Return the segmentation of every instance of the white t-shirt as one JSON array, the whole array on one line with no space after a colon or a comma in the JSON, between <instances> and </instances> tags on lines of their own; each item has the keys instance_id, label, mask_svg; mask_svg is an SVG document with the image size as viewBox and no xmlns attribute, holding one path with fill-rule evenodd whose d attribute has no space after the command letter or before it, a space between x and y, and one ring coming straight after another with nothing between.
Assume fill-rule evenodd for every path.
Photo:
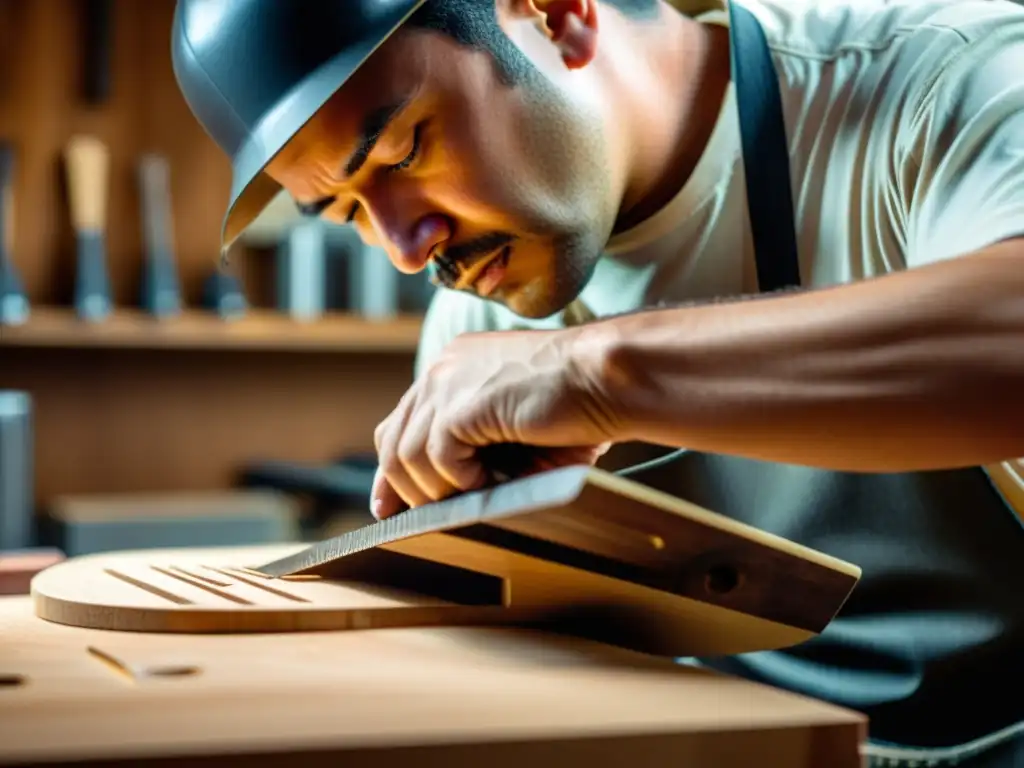
<instances>
[{"instance_id":1,"label":"white t-shirt","mask_svg":"<svg viewBox=\"0 0 1024 768\"><path fill-rule=\"evenodd\" d=\"M791 158L791 178L802 284L811 287L841 284L960 256L1024 232L1024 7L1002 0L743 0L763 25L778 73ZM658 304L696 301L758 291L746 196L735 93L730 85L708 146L697 166L675 198L648 220L614 237L579 300L595 317L608 316ZM502 306L443 288L437 292L427 313L417 363L418 372L456 335L469 331L564 327L562 313L542 320L524 320ZM729 24L722 0L678 0L673 4L706 23ZM1024 498L1010 475L1008 491Z\"/></svg>"},{"instance_id":2,"label":"white t-shirt","mask_svg":"<svg viewBox=\"0 0 1024 768\"><path fill-rule=\"evenodd\" d=\"M750 0L744 3L763 24L778 70L790 149L793 198L803 283L808 287L844 283L958 256L1024 232L1024 8L1004 0ZM746 202L735 94L730 86L708 147L691 177L672 201L650 219L614 237L580 300L598 317L648 306L758 291ZM503 307L465 294L439 289L427 314L419 356L420 368L456 335L467 331L563 326L561 314L541 320L522 319ZM697 16L707 23L728 24L728 15L722 9Z\"/></svg>"}]
</instances>

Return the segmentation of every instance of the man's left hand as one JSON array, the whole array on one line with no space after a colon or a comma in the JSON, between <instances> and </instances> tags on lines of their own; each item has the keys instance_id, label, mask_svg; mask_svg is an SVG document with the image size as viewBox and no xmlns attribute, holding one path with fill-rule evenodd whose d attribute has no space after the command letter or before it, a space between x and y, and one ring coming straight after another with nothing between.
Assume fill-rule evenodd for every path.
<instances>
[{"instance_id":1,"label":"man's left hand","mask_svg":"<svg viewBox=\"0 0 1024 768\"><path fill-rule=\"evenodd\" d=\"M489 470L481 464L480 451L488 445L512 443L538 448L543 460L536 469L582 463L594 463L620 433L619 417L600 383L600 362L593 350L588 350L580 329L475 333L458 336L445 349L436 362L422 374L374 433L380 467L373 486L371 509L379 520L408 507L414 507L486 485Z\"/></svg>"}]
</instances>

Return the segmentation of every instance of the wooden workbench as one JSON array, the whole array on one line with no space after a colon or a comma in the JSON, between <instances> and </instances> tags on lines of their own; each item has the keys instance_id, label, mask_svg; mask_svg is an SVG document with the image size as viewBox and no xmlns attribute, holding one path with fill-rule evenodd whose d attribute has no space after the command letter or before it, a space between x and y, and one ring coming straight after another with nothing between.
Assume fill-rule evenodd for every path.
<instances>
[{"instance_id":1,"label":"wooden workbench","mask_svg":"<svg viewBox=\"0 0 1024 768\"><path fill-rule=\"evenodd\" d=\"M0 764L186 766L417 766L588 766L685 766L689 768L855 768L866 721L858 714L751 683L588 642L512 629L407 629L247 635L157 635L89 630L48 623L34 616L29 597L0 597Z\"/></svg>"}]
</instances>

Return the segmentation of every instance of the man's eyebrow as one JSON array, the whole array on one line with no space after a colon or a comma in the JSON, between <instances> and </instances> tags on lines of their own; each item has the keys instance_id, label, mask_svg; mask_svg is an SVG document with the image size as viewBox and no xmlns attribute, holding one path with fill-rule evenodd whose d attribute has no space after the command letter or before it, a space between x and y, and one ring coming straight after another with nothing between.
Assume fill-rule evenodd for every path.
<instances>
[{"instance_id":1,"label":"man's eyebrow","mask_svg":"<svg viewBox=\"0 0 1024 768\"><path fill-rule=\"evenodd\" d=\"M305 203L298 201L294 201L300 215L304 217L315 218L319 217L323 211L330 207L336 202L336 198L332 196L323 198L309 203ZM358 209L358 203L353 202L346 215L346 223L352 222Z\"/></svg>"},{"instance_id":2,"label":"man's eyebrow","mask_svg":"<svg viewBox=\"0 0 1024 768\"><path fill-rule=\"evenodd\" d=\"M344 167L344 177L350 177L359 171L367 160L386 128L409 103L410 98L403 99L376 109L364 117L358 144Z\"/></svg>"},{"instance_id":3,"label":"man's eyebrow","mask_svg":"<svg viewBox=\"0 0 1024 768\"><path fill-rule=\"evenodd\" d=\"M343 170L346 178L358 172L366 162L384 131L409 103L412 97L406 97L400 100L375 109L364 117L357 146L346 163ZM295 201L300 214L305 217L316 217L335 202L335 197L326 197L307 203ZM347 219L351 221L355 215L356 205L348 213Z\"/></svg>"}]
</instances>

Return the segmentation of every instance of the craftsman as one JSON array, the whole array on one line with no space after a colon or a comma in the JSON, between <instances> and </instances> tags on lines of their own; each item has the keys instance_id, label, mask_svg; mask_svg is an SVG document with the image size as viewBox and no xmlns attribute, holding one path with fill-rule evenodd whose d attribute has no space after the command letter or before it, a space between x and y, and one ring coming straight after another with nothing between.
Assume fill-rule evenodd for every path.
<instances>
[{"instance_id":1,"label":"craftsman","mask_svg":"<svg viewBox=\"0 0 1024 768\"><path fill-rule=\"evenodd\" d=\"M754 0L742 3L760 23L781 92L784 170L767 185L744 155L740 113L756 90L741 94L732 57L753 55L732 45L739 8L646 0L179 0L174 37L175 73L196 116L233 161L234 182L223 242L229 245L282 187L306 213L352 224L406 274L431 268L441 286L427 315L415 383L374 435L381 460L372 509L381 518L488 482L479 449L498 442L534 446L541 466L594 461L611 445L631 441L690 450L641 480L861 566L865 577L844 609L820 637L796 648L702 663L868 713L876 764L1024 766L1024 527L985 469L1024 455L1024 112L1024 9L1005 0ZM777 216L768 229L791 227L799 280L772 284L763 279L785 248L755 249L754 202L792 203L792 223Z\"/></svg>"}]
</instances>

